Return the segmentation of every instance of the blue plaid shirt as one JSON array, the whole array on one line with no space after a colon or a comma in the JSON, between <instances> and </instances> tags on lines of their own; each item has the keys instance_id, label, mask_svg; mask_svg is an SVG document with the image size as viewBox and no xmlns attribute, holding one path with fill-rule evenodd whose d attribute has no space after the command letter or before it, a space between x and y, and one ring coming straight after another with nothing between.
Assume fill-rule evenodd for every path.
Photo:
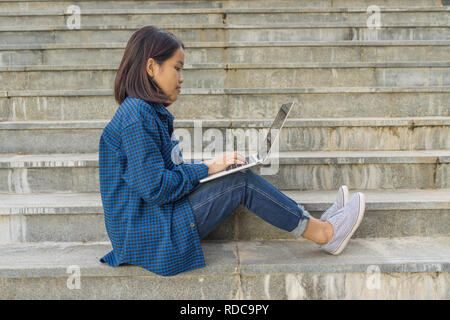
<instances>
[{"instance_id":1,"label":"blue plaid shirt","mask_svg":"<svg viewBox=\"0 0 450 320\"><path fill-rule=\"evenodd\" d=\"M112 119L104 129L99 142L99 168L100 188L107 233L114 249L99 260L115 267L125 263L139 266L160 275L169 276L193 269L204 267L205 263L195 218L190 204L186 196L198 184L200 179L208 176L208 167L201 163L186 163L172 160L172 149L178 145L178 140L172 140L173 129L173 116L163 104L149 104L141 99L128 97L119 107Z\"/></svg>"}]
</instances>

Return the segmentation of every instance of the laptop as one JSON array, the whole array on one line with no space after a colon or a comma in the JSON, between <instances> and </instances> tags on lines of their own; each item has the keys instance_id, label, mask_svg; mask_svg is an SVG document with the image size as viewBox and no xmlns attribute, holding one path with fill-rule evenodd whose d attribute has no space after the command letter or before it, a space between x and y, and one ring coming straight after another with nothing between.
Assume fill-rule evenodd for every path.
<instances>
[{"instance_id":1,"label":"laptop","mask_svg":"<svg viewBox=\"0 0 450 320\"><path fill-rule=\"evenodd\" d=\"M207 182L232 173L246 169L250 167L264 163L268 157L274 142L277 138L295 102L291 102L282 105L279 110L270 128L265 141L266 144L266 148L260 147L258 153L250 155L246 158L246 164L233 164L229 166L225 169L217 173L211 175L198 181L201 183ZM272 129L277 129L276 134L274 139L272 136ZM267 150L267 152L263 151Z\"/></svg>"}]
</instances>

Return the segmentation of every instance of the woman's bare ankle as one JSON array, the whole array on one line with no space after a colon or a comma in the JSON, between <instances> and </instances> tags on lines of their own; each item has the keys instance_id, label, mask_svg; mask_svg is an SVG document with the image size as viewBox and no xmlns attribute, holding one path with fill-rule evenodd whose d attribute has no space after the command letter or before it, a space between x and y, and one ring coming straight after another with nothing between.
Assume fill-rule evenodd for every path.
<instances>
[{"instance_id":1,"label":"woman's bare ankle","mask_svg":"<svg viewBox=\"0 0 450 320\"><path fill-rule=\"evenodd\" d=\"M326 242L323 244L325 244L331 241L334 235L334 229L331 223L327 221L323 222L326 224L325 231L325 236Z\"/></svg>"},{"instance_id":2,"label":"woman's bare ankle","mask_svg":"<svg viewBox=\"0 0 450 320\"><path fill-rule=\"evenodd\" d=\"M320 245L323 245L329 242L332 238L334 233L333 226L328 222L317 219L310 217L310 221L309 221L306 229L302 236L303 237L316 243Z\"/></svg>"}]
</instances>

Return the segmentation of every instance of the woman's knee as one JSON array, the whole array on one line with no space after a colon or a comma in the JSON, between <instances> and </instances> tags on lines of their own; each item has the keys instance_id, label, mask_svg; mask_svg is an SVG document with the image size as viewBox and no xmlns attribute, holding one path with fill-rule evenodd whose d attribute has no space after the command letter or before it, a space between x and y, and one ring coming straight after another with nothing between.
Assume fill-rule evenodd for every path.
<instances>
[{"instance_id":1,"label":"woman's knee","mask_svg":"<svg viewBox=\"0 0 450 320\"><path fill-rule=\"evenodd\" d=\"M248 168L243 170L242 170L238 172L240 175L247 179L247 178L252 176L254 173Z\"/></svg>"},{"instance_id":2,"label":"woman's knee","mask_svg":"<svg viewBox=\"0 0 450 320\"><path fill-rule=\"evenodd\" d=\"M262 179L262 177L257 173L248 168L240 171L241 174L246 183L249 183L258 181Z\"/></svg>"},{"instance_id":3,"label":"woman's knee","mask_svg":"<svg viewBox=\"0 0 450 320\"><path fill-rule=\"evenodd\" d=\"M228 184L242 184L240 183L246 184L260 178L258 174L247 168L248 169L241 170L234 173L226 176L222 178L227 180Z\"/></svg>"},{"instance_id":4,"label":"woman's knee","mask_svg":"<svg viewBox=\"0 0 450 320\"><path fill-rule=\"evenodd\" d=\"M247 179L246 177L247 177L245 173L242 172L247 170L241 170L225 176L217 180L221 180L221 182L224 182L229 185L232 184L232 185L241 184L245 184Z\"/></svg>"}]
</instances>

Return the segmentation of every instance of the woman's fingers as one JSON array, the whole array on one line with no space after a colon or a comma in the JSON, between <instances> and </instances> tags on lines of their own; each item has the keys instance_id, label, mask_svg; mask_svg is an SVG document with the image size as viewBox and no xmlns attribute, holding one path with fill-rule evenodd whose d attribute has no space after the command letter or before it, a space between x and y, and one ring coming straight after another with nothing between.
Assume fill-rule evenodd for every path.
<instances>
[{"instance_id":1,"label":"woman's fingers","mask_svg":"<svg viewBox=\"0 0 450 320\"><path fill-rule=\"evenodd\" d=\"M246 161L245 157L241 154L239 152L238 154L238 159L241 163L245 163Z\"/></svg>"},{"instance_id":2,"label":"woman's fingers","mask_svg":"<svg viewBox=\"0 0 450 320\"><path fill-rule=\"evenodd\" d=\"M238 152L236 151L234 152L232 152L233 157L233 161L232 164L245 164L246 160L244 156Z\"/></svg>"},{"instance_id":3,"label":"woman's fingers","mask_svg":"<svg viewBox=\"0 0 450 320\"><path fill-rule=\"evenodd\" d=\"M222 154L222 156L217 157L217 163L222 166L227 167L230 165L235 164L245 164L246 160L244 156L235 150L234 152L230 152Z\"/></svg>"}]
</instances>

